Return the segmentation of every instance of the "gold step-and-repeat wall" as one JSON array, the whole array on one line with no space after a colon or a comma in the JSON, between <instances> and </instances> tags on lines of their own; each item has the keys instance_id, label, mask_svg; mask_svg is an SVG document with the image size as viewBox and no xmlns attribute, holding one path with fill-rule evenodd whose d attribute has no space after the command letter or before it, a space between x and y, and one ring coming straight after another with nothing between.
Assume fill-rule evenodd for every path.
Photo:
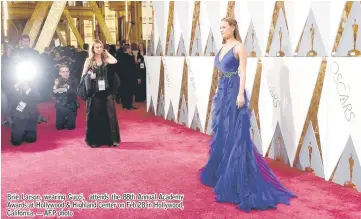
<instances>
[{"instance_id":1,"label":"gold step-and-repeat wall","mask_svg":"<svg viewBox=\"0 0 361 219\"><path fill-rule=\"evenodd\" d=\"M361 1L313 1L309 0L277 1L269 0L257 1L161 1L153 2L153 24L151 41L147 43L148 50L146 58L147 76L147 109L156 115L210 135L212 99L217 89L218 76L214 63L215 56L223 44L219 29L221 19L227 16L232 16L236 19L240 32L238 36L248 51L246 89L251 101L250 109L253 115L251 133L256 146L263 155L323 178L361 192L361 55Z\"/></svg>"}]
</instances>

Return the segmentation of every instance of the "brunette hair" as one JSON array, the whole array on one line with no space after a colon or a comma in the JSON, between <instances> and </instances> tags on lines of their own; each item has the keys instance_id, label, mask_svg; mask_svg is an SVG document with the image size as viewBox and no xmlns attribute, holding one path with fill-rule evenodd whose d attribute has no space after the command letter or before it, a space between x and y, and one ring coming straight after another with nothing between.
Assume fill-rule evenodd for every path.
<instances>
[{"instance_id":1,"label":"brunette hair","mask_svg":"<svg viewBox=\"0 0 361 219\"><path fill-rule=\"evenodd\" d=\"M239 31L238 25L236 20L232 17L226 17L224 18L220 21L224 21L227 22L229 26L234 26L235 28L234 32L233 33L234 38L238 40L240 40L239 37L240 36ZM225 43L225 40L223 40L223 43Z\"/></svg>"}]
</instances>

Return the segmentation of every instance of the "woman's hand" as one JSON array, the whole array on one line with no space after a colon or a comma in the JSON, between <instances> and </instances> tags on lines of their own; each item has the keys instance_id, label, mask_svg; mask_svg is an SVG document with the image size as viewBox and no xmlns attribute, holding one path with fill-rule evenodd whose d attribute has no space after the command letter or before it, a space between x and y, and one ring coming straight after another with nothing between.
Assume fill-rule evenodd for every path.
<instances>
[{"instance_id":1,"label":"woman's hand","mask_svg":"<svg viewBox=\"0 0 361 219\"><path fill-rule=\"evenodd\" d=\"M245 103L245 100L244 95L240 94L237 96L237 99L236 104L239 109L243 107Z\"/></svg>"},{"instance_id":2,"label":"woman's hand","mask_svg":"<svg viewBox=\"0 0 361 219\"><path fill-rule=\"evenodd\" d=\"M105 57L106 55L105 59L106 59L108 64L116 64L117 63L117 59L106 50L104 50L105 52Z\"/></svg>"},{"instance_id":3,"label":"woman's hand","mask_svg":"<svg viewBox=\"0 0 361 219\"><path fill-rule=\"evenodd\" d=\"M88 73L90 76L90 78L94 80L95 78L96 80L96 74L92 71L88 71Z\"/></svg>"}]
</instances>

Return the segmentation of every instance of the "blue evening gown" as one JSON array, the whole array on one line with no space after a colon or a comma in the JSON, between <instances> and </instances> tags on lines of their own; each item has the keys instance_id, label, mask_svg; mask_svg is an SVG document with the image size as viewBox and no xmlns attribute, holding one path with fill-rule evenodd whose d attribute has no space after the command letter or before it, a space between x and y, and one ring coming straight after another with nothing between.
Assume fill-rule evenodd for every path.
<instances>
[{"instance_id":1,"label":"blue evening gown","mask_svg":"<svg viewBox=\"0 0 361 219\"><path fill-rule=\"evenodd\" d=\"M212 128L213 134L210 146L210 154L208 162L200 171L202 183L208 186L213 187L217 202L225 202L237 204L240 209L248 212L252 209L261 209L276 208L278 203L289 205L291 198L296 197L295 195L282 186L257 149L252 141L250 132L251 122L250 123L251 115L249 108L249 100L245 92L244 96L245 100L244 106L240 109L237 108L236 103L240 85L240 78L237 73L239 65L239 61L234 56L234 47L226 53L221 61L219 61L219 52L215 58L215 63L219 73L218 90L213 100L212 121Z\"/></svg>"}]
</instances>

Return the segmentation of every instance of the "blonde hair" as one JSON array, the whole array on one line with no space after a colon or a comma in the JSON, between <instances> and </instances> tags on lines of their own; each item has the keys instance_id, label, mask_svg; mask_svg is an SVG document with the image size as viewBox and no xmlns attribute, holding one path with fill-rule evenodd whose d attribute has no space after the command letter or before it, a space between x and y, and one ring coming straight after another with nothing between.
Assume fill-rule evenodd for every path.
<instances>
[{"instance_id":1,"label":"blonde hair","mask_svg":"<svg viewBox=\"0 0 361 219\"><path fill-rule=\"evenodd\" d=\"M233 35L236 40L240 40L239 37L240 36L239 31L238 25L236 20L232 17L226 17L220 20L223 21L227 22L229 26L234 26L235 28L233 34ZM223 43L225 43L225 39L223 39Z\"/></svg>"},{"instance_id":2,"label":"blonde hair","mask_svg":"<svg viewBox=\"0 0 361 219\"><path fill-rule=\"evenodd\" d=\"M103 48L104 50L104 47L103 43L99 40L95 39L92 44L89 48L89 53L88 51L89 58L88 56L89 60L89 64L92 69L96 64L94 49L94 48L96 44L100 44ZM104 51L101 54L101 58L103 63L107 63L107 53Z\"/></svg>"}]
</instances>

